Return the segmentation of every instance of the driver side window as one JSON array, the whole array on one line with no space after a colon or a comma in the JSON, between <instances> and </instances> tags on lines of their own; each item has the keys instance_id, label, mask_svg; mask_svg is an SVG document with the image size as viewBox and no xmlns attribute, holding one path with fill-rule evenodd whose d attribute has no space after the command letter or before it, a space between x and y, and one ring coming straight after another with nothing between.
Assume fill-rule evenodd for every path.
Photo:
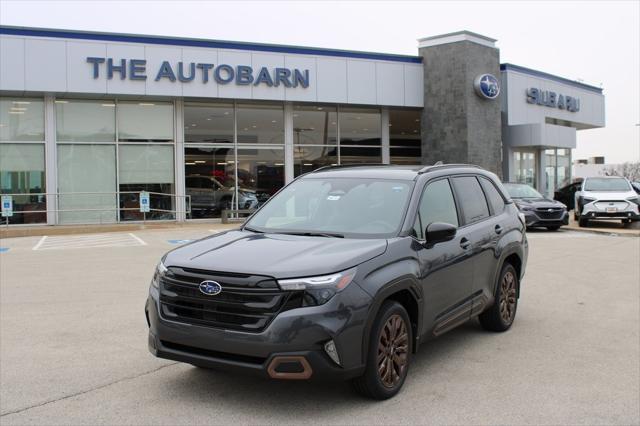
<instances>
[{"instance_id":1,"label":"driver side window","mask_svg":"<svg viewBox=\"0 0 640 426\"><path fill-rule=\"evenodd\" d=\"M424 232L429 223L438 222L448 223L457 227L459 225L456 207L452 191L448 179L442 179L428 184L423 191L414 226L414 235L421 240L425 239Z\"/></svg>"}]
</instances>

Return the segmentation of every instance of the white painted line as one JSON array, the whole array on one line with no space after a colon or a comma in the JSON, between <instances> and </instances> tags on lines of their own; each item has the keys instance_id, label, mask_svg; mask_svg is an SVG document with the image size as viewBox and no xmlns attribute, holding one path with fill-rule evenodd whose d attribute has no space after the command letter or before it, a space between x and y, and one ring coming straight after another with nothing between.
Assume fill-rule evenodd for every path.
<instances>
[{"instance_id":1,"label":"white painted line","mask_svg":"<svg viewBox=\"0 0 640 426\"><path fill-rule=\"evenodd\" d=\"M209 228L209 232L215 233L219 233L221 231L210 229Z\"/></svg>"},{"instance_id":2,"label":"white painted line","mask_svg":"<svg viewBox=\"0 0 640 426\"><path fill-rule=\"evenodd\" d=\"M142 245L146 246L148 244L140 238L133 234L134 233L129 233L129 235L135 239Z\"/></svg>"},{"instance_id":3,"label":"white painted line","mask_svg":"<svg viewBox=\"0 0 640 426\"><path fill-rule=\"evenodd\" d=\"M33 250L38 250L40 247L44 242L47 238L47 236L43 236L39 241L32 249Z\"/></svg>"}]
</instances>

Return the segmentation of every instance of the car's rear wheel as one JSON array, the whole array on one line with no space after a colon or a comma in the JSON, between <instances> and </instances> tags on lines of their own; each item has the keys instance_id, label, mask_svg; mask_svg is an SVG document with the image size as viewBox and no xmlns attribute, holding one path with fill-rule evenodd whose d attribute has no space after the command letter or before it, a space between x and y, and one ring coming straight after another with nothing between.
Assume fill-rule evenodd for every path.
<instances>
[{"instance_id":1,"label":"car's rear wheel","mask_svg":"<svg viewBox=\"0 0 640 426\"><path fill-rule=\"evenodd\" d=\"M389 301L383 304L374 321L369 345L366 369L363 375L353 380L353 385L357 392L367 397L381 400L390 398L397 394L403 385L407 375L412 351L412 331L410 319L404 307L397 302Z\"/></svg>"},{"instance_id":2,"label":"car's rear wheel","mask_svg":"<svg viewBox=\"0 0 640 426\"><path fill-rule=\"evenodd\" d=\"M479 316L480 325L487 330L500 332L508 330L511 326L515 318L518 300L517 296L518 286L518 276L514 267L510 263L505 263L500 274L495 296L495 300L493 305Z\"/></svg>"},{"instance_id":3,"label":"car's rear wheel","mask_svg":"<svg viewBox=\"0 0 640 426\"><path fill-rule=\"evenodd\" d=\"M549 226L548 225L547 230L552 231L556 231L560 229L560 226Z\"/></svg>"}]
</instances>

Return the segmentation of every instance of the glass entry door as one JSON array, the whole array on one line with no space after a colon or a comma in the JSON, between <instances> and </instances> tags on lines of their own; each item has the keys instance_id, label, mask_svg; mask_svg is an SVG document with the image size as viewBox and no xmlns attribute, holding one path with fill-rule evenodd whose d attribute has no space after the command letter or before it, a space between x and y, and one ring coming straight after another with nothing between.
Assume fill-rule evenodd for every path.
<instances>
[{"instance_id":1,"label":"glass entry door","mask_svg":"<svg viewBox=\"0 0 640 426\"><path fill-rule=\"evenodd\" d=\"M513 151L513 171L510 180L514 182L526 184L536 188L537 183L536 168L537 170L536 157L536 151Z\"/></svg>"}]
</instances>

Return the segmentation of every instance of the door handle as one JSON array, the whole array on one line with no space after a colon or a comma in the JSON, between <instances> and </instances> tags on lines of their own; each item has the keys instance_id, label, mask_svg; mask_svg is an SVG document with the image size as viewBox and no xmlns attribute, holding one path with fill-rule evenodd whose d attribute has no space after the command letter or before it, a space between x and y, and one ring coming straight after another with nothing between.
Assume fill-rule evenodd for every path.
<instances>
[{"instance_id":1,"label":"door handle","mask_svg":"<svg viewBox=\"0 0 640 426\"><path fill-rule=\"evenodd\" d=\"M465 237L463 237L460 242L460 247L466 250L467 249L469 248L471 244L469 240Z\"/></svg>"},{"instance_id":2,"label":"door handle","mask_svg":"<svg viewBox=\"0 0 640 426\"><path fill-rule=\"evenodd\" d=\"M494 229L495 229L496 234L501 234L503 230L503 229L500 225L496 225Z\"/></svg>"}]
</instances>

